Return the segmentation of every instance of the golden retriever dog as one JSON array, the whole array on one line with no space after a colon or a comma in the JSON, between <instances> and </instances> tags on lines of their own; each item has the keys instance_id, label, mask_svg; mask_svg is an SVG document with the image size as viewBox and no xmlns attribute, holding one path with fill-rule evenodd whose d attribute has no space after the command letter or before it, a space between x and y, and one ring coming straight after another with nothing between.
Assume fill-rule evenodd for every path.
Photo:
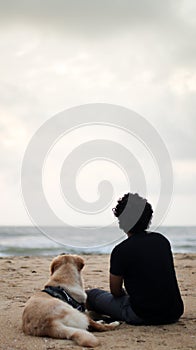
<instances>
[{"instance_id":1,"label":"golden retriever dog","mask_svg":"<svg viewBox=\"0 0 196 350\"><path fill-rule=\"evenodd\" d=\"M81 276L81 271L84 265L84 261L80 256L63 254L54 258L49 269L51 274L49 279L45 285L43 290L38 292L29 299L25 306L22 317L22 327L25 334L37 336L46 336L54 338L71 339L81 346L92 347L99 345L98 339L91 333L87 330L103 331L112 330L118 326L120 322L113 322L109 324L105 324L94 321L87 313L83 312L87 296L83 289L83 284ZM66 300L64 302L64 295Z\"/></svg>"}]
</instances>

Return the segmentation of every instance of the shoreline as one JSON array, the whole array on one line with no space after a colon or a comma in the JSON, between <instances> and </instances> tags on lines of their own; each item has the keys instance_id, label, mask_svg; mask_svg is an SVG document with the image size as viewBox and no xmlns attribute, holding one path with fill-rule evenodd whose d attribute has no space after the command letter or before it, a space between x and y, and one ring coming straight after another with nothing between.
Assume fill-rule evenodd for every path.
<instances>
[{"instance_id":1,"label":"shoreline","mask_svg":"<svg viewBox=\"0 0 196 350\"><path fill-rule=\"evenodd\" d=\"M80 349L74 342L67 340L34 337L24 335L21 328L21 317L25 303L29 297L42 288L49 275L49 266L51 261L54 256L9 256L5 257L0 257L1 275L0 280L1 284L0 293L0 318L1 334L0 336L1 348L5 350L28 350L41 349L45 350ZM182 317L176 324L157 326L132 326L122 323L119 328L113 331L96 334L102 344L96 348L102 350L121 349L148 350L163 349L174 350L178 349L185 350L191 350L195 349L196 335L196 318L195 320L196 306L195 278L196 254L192 253L176 253L174 256L174 262L178 281L185 307L185 311ZM108 290L109 264L109 254L94 255L80 254L84 257L85 265L82 274L85 289L98 287Z\"/></svg>"}]
</instances>

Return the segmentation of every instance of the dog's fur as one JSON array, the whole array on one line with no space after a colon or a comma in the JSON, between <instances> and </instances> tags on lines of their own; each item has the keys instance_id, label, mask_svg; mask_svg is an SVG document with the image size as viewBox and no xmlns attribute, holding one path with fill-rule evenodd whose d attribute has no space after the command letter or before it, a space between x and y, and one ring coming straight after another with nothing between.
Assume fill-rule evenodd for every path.
<instances>
[{"instance_id":1,"label":"dog's fur","mask_svg":"<svg viewBox=\"0 0 196 350\"><path fill-rule=\"evenodd\" d=\"M93 334L88 332L88 329L99 331L113 330L120 322L114 322L110 324L104 324L96 322L87 314L79 311L68 304L44 292L40 291L35 294L27 301L22 317L22 326L24 333L37 336L48 336L54 338L64 338L74 340L78 345L90 347L94 347L98 345L99 341ZM83 285L80 272L84 265L84 260L80 257L76 255L68 255L64 254L53 259L50 268L51 275L45 286L59 286L63 288L76 300L80 303L85 303L87 296L83 289Z\"/></svg>"}]
</instances>

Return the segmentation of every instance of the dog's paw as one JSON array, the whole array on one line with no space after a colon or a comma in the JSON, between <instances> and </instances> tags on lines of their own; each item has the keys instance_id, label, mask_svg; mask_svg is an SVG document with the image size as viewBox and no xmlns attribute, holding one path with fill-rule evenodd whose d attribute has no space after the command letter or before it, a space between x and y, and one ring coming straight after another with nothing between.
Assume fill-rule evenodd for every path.
<instances>
[{"instance_id":1,"label":"dog's paw","mask_svg":"<svg viewBox=\"0 0 196 350\"><path fill-rule=\"evenodd\" d=\"M105 324L105 321L103 320L97 320L96 323L101 324Z\"/></svg>"},{"instance_id":2,"label":"dog's paw","mask_svg":"<svg viewBox=\"0 0 196 350\"><path fill-rule=\"evenodd\" d=\"M120 325L121 323L118 321L113 321L115 322L110 322L112 323L108 324L114 327L116 327Z\"/></svg>"},{"instance_id":3,"label":"dog's paw","mask_svg":"<svg viewBox=\"0 0 196 350\"><path fill-rule=\"evenodd\" d=\"M112 326L114 328L120 325L122 323L118 321L113 321L109 323L105 322L105 320L100 319L102 320L97 320L96 323L106 325Z\"/></svg>"}]
</instances>

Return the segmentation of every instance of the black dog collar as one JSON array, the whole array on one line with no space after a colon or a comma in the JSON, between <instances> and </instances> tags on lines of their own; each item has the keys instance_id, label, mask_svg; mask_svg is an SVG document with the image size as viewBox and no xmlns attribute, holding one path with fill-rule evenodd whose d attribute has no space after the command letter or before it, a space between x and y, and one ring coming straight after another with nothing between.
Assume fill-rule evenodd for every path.
<instances>
[{"instance_id":1,"label":"black dog collar","mask_svg":"<svg viewBox=\"0 0 196 350\"><path fill-rule=\"evenodd\" d=\"M85 311L85 308L84 303L80 303L78 302L65 291L62 287L58 286L56 287L52 286L48 286L44 288L46 289L41 290L43 291L41 292L45 292L52 296L61 300L68 303L70 305L80 311L83 312Z\"/></svg>"}]
</instances>

